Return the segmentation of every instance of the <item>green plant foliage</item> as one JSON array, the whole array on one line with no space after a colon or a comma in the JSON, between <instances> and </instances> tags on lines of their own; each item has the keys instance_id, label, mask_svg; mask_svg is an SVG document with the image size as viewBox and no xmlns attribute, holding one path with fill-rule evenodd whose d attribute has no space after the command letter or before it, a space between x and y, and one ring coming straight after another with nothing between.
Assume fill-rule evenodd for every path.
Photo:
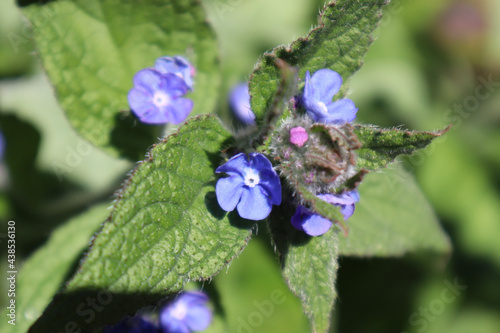
<instances>
[{"instance_id":1,"label":"green plant foliage","mask_svg":"<svg viewBox=\"0 0 500 333\"><path fill-rule=\"evenodd\" d=\"M450 253L451 245L448 237L442 229L432 208L414 180L413 176L399 167L391 167L380 173L368 174L359 187L360 197L360 202L356 204L356 209L354 214L346 223L349 229L348 237L339 237L340 241L339 251L341 255L354 256L395 256L418 250L429 250L441 253Z\"/></svg>"},{"instance_id":2,"label":"green plant foliage","mask_svg":"<svg viewBox=\"0 0 500 333\"><path fill-rule=\"evenodd\" d=\"M363 147L356 151L358 156L357 165L358 169L364 169L373 171L385 167L399 155L410 155L421 149L425 148L434 139L440 136L448 131L449 127L441 131L435 132L425 132L407 131L395 128L391 129L384 129L373 126L355 125L355 132Z\"/></svg>"},{"instance_id":3,"label":"green plant foliage","mask_svg":"<svg viewBox=\"0 0 500 333\"><path fill-rule=\"evenodd\" d=\"M338 72L345 81L361 67L363 57L372 41L371 34L377 26L381 16L381 7L387 2L383 0L361 1L357 0L339 0L326 6L320 17L319 26L312 30L307 37L298 39L288 46L279 46L263 55L259 61L251 77L250 82L251 105L258 121L260 121L272 100L279 83L280 73L274 62L279 58L291 65L299 68L299 77L303 79L306 71L314 72L323 68L329 68ZM344 85L343 90L345 95L346 85Z\"/></svg>"},{"instance_id":4,"label":"green plant foliage","mask_svg":"<svg viewBox=\"0 0 500 333\"><path fill-rule=\"evenodd\" d=\"M327 332L330 324L330 317L336 296L335 285L338 251L338 231L332 228L320 237L311 237L293 227L290 222L295 209L293 205L288 202L280 206L271 213L269 228L275 248L279 255L282 268L282 273L290 289L301 301L303 310L310 320L310 324L313 332ZM322 202L331 207L335 214L341 215L336 206Z\"/></svg>"},{"instance_id":5,"label":"green plant foliage","mask_svg":"<svg viewBox=\"0 0 500 333\"><path fill-rule=\"evenodd\" d=\"M333 309L334 302L336 297L335 285L336 273L338 266L337 260L338 252L338 237L334 230L331 230L320 237L311 237L298 244L289 247L288 252L284 253L283 264L283 275L294 294L298 296L302 303L305 312L311 321L312 332L327 332L330 324L330 314Z\"/></svg>"},{"instance_id":6,"label":"green plant foliage","mask_svg":"<svg viewBox=\"0 0 500 333\"><path fill-rule=\"evenodd\" d=\"M163 56L183 55L191 61L197 70L195 91L187 96L195 102L194 114L212 112L217 98L220 77L217 59L218 53L214 33L205 21L204 11L197 0L171 0L166 2L129 0L69 0L37 3L24 7L24 13L32 23L37 47L45 69L56 90L61 105L75 129L86 139L116 156L120 155L136 160L142 157L146 149L155 141L161 130L158 126L150 126L139 123L128 111L127 93L132 87L132 78L137 71L154 65L156 58ZM49 18L40 23L40 17Z\"/></svg>"},{"instance_id":7,"label":"green plant foliage","mask_svg":"<svg viewBox=\"0 0 500 333\"><path fill-rule=\"evenodd\" d=\"M54 232L45 245L37 250L23 265L17 277L16 309L18 314L23 314L21 319L17 320L15 326L8 324L6 319L0 322L0 331L5 332L25 332L29 327L42 313L44 309L50 302L52 298L61 287L71 270L78 262L79 257L84 249L88 246L89 241L98 227L107 218L109 204L100 204L73 218ZM6 317L7 311L3 311L3 317Z\"/></svg>"},{"instance_id":8,"label":"green plant foliage","mask_svg":"<svg viewBox=\"0 0 500 333\"><path fill-rule=\"evenodd\" d=\"M96 238L85 261L66 289L49 307L46 313L32 328L32 332L62 331L66 322L75 322L76 327L95 328L118 320L126 314L133 314L142 306L153 304L168 295L180 291L188 281L210 279L244 249L251 235L250 229L255 223L240 219L234 212L228 214L219 208L214 192L215 178L214 169L221 163L220 148L231 144L231 136L215 116L203 116L187 122L177 133L168 137L151 150L147 159L137 167L118 196L110 218ZM93 319L75 311L87 297L99 297L99 293L112 293L111 300Z\"/></svg>"},{"instance_id":9,"label":"green plant foliage","mask_svg":"<svg viewBox=\"0 0 500 333\"><path fill-rule=\"evenodd\" d=\"M215 285L219 295L223 313L227 323L225 329L209 331L214 333L227 332L244 332L252 330L256 332L279 332L300 333L307 332L309 328L309 321L303 313L300 302L291 292L282 277L281 272L268 243L268 239L263 237L264 232L260 232L258 237L254 238L246 249L232 264L227 273L223 272L214 279Z\"/></svg>"}]
</instances>

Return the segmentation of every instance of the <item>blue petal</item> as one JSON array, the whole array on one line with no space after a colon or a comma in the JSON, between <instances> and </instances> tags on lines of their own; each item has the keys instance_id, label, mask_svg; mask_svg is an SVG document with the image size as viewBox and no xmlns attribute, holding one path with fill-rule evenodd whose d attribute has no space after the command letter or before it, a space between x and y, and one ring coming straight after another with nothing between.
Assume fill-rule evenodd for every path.
<instances>
[{"instance_id":1,"label":"blue petal","mask_svg":"<svg viewBox=\"0 0 500 333\"><path fill-rule=\"evenodd\" d=\"M342 205L340 206L340 210L343 215L344 219L345 220L349 219L353 214L355 209L355 203L348 205Z\"/></svg>"},{"instance_id":2,"label":"blue petal","mask_svg":"<svg viewBox=\"0 0 500 333\"><path fill-rule=\"evenodd\" d=\"M272 170L274 171L273 167L271 163L263 154L257 153L251 153L249 154L250 160L248 165L253 169L258 171L263 170Z\"/></svg>"},{"instance_id":3,"label":"blue petal","mask_svg":"<svg viewBox=\"0 0 500 333\"><path fill-rule=\"evenodd\" d=\"M231 91L229 95L229 102L232 110L236 117L243 123L247 125L255 124L255 115L251 109L249 91L247 83L243 83L234 87Z\"/></svg>"},{"instance_id":4,"label":"blue petal","mask_svg":"<svg viewBox=\"0 0 500 333\"><path fill-rule=\"evenodd\" d=\"M345 205L354 204L354 199L346 193L342 193L344 194L323 194L317 195L317 197L331 204L338 205Z\"/></svg>"},{"instance_id":5,"label":"blue petal","mask_svg":"<svg viewBox=\"0 0 500 333\"><path fill-rule=\"evenodd\" d=\"M350 196L354 201L355 202L359 202L360 198L359 193L357 190L351 190L353 191L346 192L346 195Z\"/></svg>"},{"instance_id":6,"label":"blue petal","mask_svg":"<svg viewBox=\"0 0 500 333\"><path fill-rule=\"evenodd\" d=\"M158 113L159 111L155 105L152 102L153 97L150 93L144 90L136 88L134 88L129 91L128 96L128 101L131 109L137 117L141 118L145 114L149 112L153 112Z\"/></svg>"},{"instance_id":7,"label":"blue petal","mask_svg":"<svg viewBox=\"0 0 500 333\"><path fill-rule=\"evenodd\" d=\"M156 91L160 89L162 78L162 74L154 69L143 69L136 73L133 79L134 86L137 88L140 88L150 93L154 93Z\"/></svg>"},{"instance_id":8,"label":"blue petal","mask_svg":"<svg viewBox=\"0 0 500 333\"><path fill-rule=\"evenodd\" d=\"M332 226L332 222L325 218L317 214L313 214L308 217L304 218L302 222L302 228L305 233L311 236L318 236L323 234L327 232Z\"/></svg>"},{"instance_id":9,"label":"blue petal","mask_svg":"<svg viewBox=\"0 0 500 333\"><path fill-rule=\"evenodd\" d=\"M323 117L325 117L329 114L323 110L322 110L318 103L319 102L318 98L318 94L316 92L316 87L310 83L310 75L309 71L306 72L305 81L304 92L302 97L302 101L307 111L308 116L316 122L320 122Z\"/></svg>"},{"instance_id":10,"label":"blue petal","mask_svg":"<svg viewBox=\"0 0 500 333\"><path fill-rule=\"evenodd\" d=\"M313 121L318 122L327 122L327 119L329 116L327 108L326 111L322 109L318 103L308 103L304 105L306 106L307 114Z\"/></svg>"},{"instance_id":11,"label":"blue petal","mask_svg":"<svg viewBox=\"0 0 500 333\"><path fill-rule=\"evenodd\" d=\"M249 163L247 156L243 153L238 153L240 154L235 155L224 164L218 167L215 171L216 173L220 173L224 172L229 174L232 175L238 175L242 177L243 177L243 170L248 167Z\"/></svg>"},{"instance_id":12,"label":"blue petal","mask_svg":"<svg viewBox=\"0 0 500 333\"><path fill-rule=\"evenodd\" d=\"M173 57L159 57L155 62L155 69L162 73L162 74L171 73L175 73L179 72L179 67L175 62Z\"/></svg>"},{"instance_id":13,"label":"blue petal","mask_svg":"<svg viewBox=\"0 0 500 333\"><path fill-rule=\"evenodd\" d=\"M191 333L191 332L187 324L182 321L175 318L170 317L170 318L162 316L161 321L162 332L165 333Z\"/></svg>"},{"instance_id":14,"label":"blue petal","mask_svg":"<svg viewBox=\"0 0 500 333\"><path fill-rule=\"evenodd\" d=\"M274 169L270 161L263 155L259 153L250 153L250 161L249 165L252 169L256 170L259 174L260 180L259 186L263 187L272 204L275 205L280 205L282 200L282 195L280 179L278 175Z\"/></svg>"},{"instance_id":15,"label":"blue petal","mask_svg":"<svg viewBox=\"0 0 500 333\"><path fill-rule=\"evenodd\" d=\"M349 99L343 99L338 101L334 102L327 106L329 114L325 121L326 123L342 124L349 123L355 120L356 116L357 110L353 101Z\"/></svg>"},{"instance_id":16,"label":"blue petal","mask_svg":"<svg viewBox=\"0 0 500 333\"><path fill-rule=\"evenodd\" d=\"M187 118L193 107L193 101L189 99L185 98L176 98L171 101L170 105L168 105L168 110L166 111L168 115L168 121L176 125L181 123Z\"/></svg>"},{"instance_id":17,"label":"blue petal","mask_svg":"<svg viewBox=\"0 0 500 333\"><path fill-rule=\"evenodd\" d=\"M314 95L315 97L314 91L314 87L309 83L310 81L310 72L308 71L306 71L305 78L305 83L304 87L303 98L302 96L304 103L307 99L307 101L313 101L315 100Z\"/></svg>"},{"instance_id":18,"label":"blue petal","mask_svg":"<svg viewBox=\"0 0 500 333\"><path fill-rule=\"evenodd\" d=\"M307 234L311 236L318 236L323 234L329 230L332 225L332 222L328 220L317 214L312 213L306 207L299 205L297 209L291 220L292 226L299 230L303 231Z\"/></svg>"},{"instance_id":19,"label":"blue petal","mask_svg":"<svg viewBox=\"0 0 500 333\"><path fill-rule=\"evenodd\" d=\"M266 218L270 213L272 209L272 206L269 199L260 186L256 186L252 188L246 187L242 193L240 202L237 206L238 213L242 217L251 220L262 220Z\"/></svg>"},{"instance_id":20,"label":"blue petal","mask_svg":"<svg viewBox=\"0 0 500 333\"><path fill-rule=\"evenodd\" d=\"M203 304L193 305L189 307L184 321L187 325L192 331L202 331L206 329L210 324L212 320L212 313L208 307Z\"/></svg>"},{"instance_id":21,"label":"blue petal","mask_svg":"<svg viewBox=\"0 0 500 333\"><path fill-rule=\"evenodd\" d=\"M167 73L162 76L160 85L159 90L166 92L169 96L174 97L178 97L184 95L188 92L188 87L183 79L175 74Z\"/></svg>"},{"instance_id":22,"label":"blue petal","mask_svg":"<svg viewBox=\"0 0 500 333\"><path fill-rule=\"evenodd\" d=\"M242 177L238 175L234 175L229 177L219 179L216 184L216 194L217 200L221 208L226 211L232 211L236 206L242 197L243 193L246 192L243 187L244 185L244 181Z\"/></svg>"},{"instance_id":23,"label":"blue petal","mask_svg":"<svg viewBox=\"0 0 500 333\"><path fill-rule=\"evenodd\" d=\"M174 57L164 57L158 58L155 62L155 68L163 74L170 73L175 74L181 76L190 90L193 90L193 82L192 77L194 74L194 67L184 58L180 56L176 56Z\"/></svg>"},{"instance_id":24,"label":"blue petal","mask_svg":"<svg viewBox=\"0 0 500 333\"><path fill-rule=\"evenodd\" d=\"M181 303L185 304L189 307L191 305L200 304L204 304L208 302L209 300L208 296L204 293L203 292L187 291L188 292L184 292L177 298L176 303Z\"/></svg>"},{"instance_id":25,"label":"blue petal","mask_svg":"<svg viewBox=\"0 0 500 333\"><path fill-rule=\"evenodd\" d=\"M260 173L260 182L258 186L262 187L268 197L273 205L280 205L282 200L282 192L280 180L279 176L273 171L265 170Z\"/></svg>"},{"instance_id":26,"label":"blue petal","mask_svg":"<svg viewBox=\"0 0 500 333\"><path fill-rule=\"evenodd\" d=\"M299 205L296 210L296 211L293 216L292 215L291 222L292 226L298 230L303 231L302 224L303 219L311 215L310 211L305 208L304 206L300 205Z\"/></svg>"},{"instance_id":27,"label":"blue petal","mask_svg":"<svg viewBox=\"0 0 500 333\"><path fill-rule=\"evenodd\" d=\"M164 112L159 111L156 107L153 107L138 117L139 119L142 123L156 125L168 123L169 119L166 113Z\"/></svg>"},{"instance_id":28,"label":"blue petal","mask_svg":"<svg viewBox=\"0 0 500 333\"><path fill-rule=\"evenodd\" d=\"M319 198L327 202L336 206L340 207L340 211L343 215L345 221L353 215L355 208L355 204L359 199L359 193L355 190L349 192L345 192L341 194L321 194L317 196Z\"/></svg>"},{"instance_id":29,"label":"blue petal","mask_svg":"<svg viewBox=\"0 0 500 333\"><path fill-rule=\"evenodd\" d=\"M322 102L326 104L331 102L334 95L339 91L342 84L342 77L336 72L332 70L328 69L323 69L316 71L311 79L306 81L306 85L309 85L308 90L308 97L306 98L316 101Z\"/></svg>"}]
</instances>

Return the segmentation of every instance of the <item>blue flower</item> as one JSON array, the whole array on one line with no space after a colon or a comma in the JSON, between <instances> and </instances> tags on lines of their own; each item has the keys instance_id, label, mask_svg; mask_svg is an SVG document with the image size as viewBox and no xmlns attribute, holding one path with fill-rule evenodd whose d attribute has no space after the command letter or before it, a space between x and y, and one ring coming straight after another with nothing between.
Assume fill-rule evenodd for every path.
<instances>
[{"instance_id":1,"label":"blue flower","mask_svg":"<svg viewBox=\"0 0 500 333\"><path fill-rule=\"evenodd\" d=\"M184 121L193 108L193 102L189 99L180 97L188 92L188 87L182 78L172 73L162 74L158 71L154 69L145 69L138 72L134 77L134 87L129 91L128 100L133 113L138 117L141 122L149 124L163 124L169 122L174 124L178 124Z\"/></svg>"},{"instance_id":2,"label":"blue flower","mask_svg":"<svg viewBox=\"0 0 500 333\"><path fill-rule=\"evenodd\" d=\"M216 194L219 205L226 211L232 211L237 207L238 212L241 217L251 220L261 220L266 218L270 213L272 209L272 205L281 205L281 185L280 180L270 161L263 155L259 153L250 153L248 159L245 154L241 153L231 158L230 160L216 169L215 173L228 173L229 177L219 179L216 185Z\"/></svg>"},{"instance_id":3,"label":"blue flower","mask_svg":"<svg viewBox=\"0 0 500 333\"><path fill-rule=\"evenodd\" d=\"M331 123L340 125L352 122L356 117L357 108L355 106L353 101L347 98L332 102L333 96L339 91L342 84L342 77L335 71L328 69L322 69L315 72L311 79L309 71L306 72L304 92L302 97L302 101L308 115L316 122Z\"/></svg>"},{"instance_id":4,"label":"blue flower","mask_svg":"<svg viewBox=\"0 0 500 333\"><path fill-rule=\"evenodd\" d=\"M210 324L212 320L212 311L207 307L208 297L204 293L196 292L186 292L181 294L178 298L161 310L159 315L160 325L164 333L190 333L194 331L201 331L206 329Z\"/></svg>"},{"instance_id":5,"label":"blue flower","mask_svg":"<svg viewBox=\"0 0 500 333\"><path fill-rule=\"evenodd\" d=\"M291 220L292 225L297 229L302 231L311 236L318 236L327 232L332 225L332 222L318 214L313 213L303 206L299 205ZM319 194L317 197L329 203L339 207L345 221L353 215L355 207L355 203L359 201L359 193L355 190L339 194Z\"/></svg>"},{"instance_id":6,"label":"blue flower","mask_svg":"<svg viewBox=\"0 0 500 333\"><path fill-rule=\"evenodd\" d=\"M247 83L241 83L233 88L230 92L229 97L229 103L233 112L238 119L243 123L247 125L251 125L255 124L255 115L251 109L250 100L249 89Z\"/></svg>"},{"instance_id":7,"label":"blue flower","mask_svg":"<svg viewBox=\"0 0 500 333\"><path fill-rule=\"evenodd\" d=\"M103 333L161 333L159 328L152 323L142 317L137 316L135 317L126 317L119 321L116 325L112 326L108 326L103 329Z\"/></svg>"},{"instance_id":8,"label":"blue flower","mask_svg":"<svg viewBox=\"0 0 500 333\"><path fill-rule=\"evenodd\" d=\"M187 60L180 56L176 56L172 57L164 57L158 58L155 62L155 69L159 71L160 73L165 74L169 73L174 74L182 78L185 82L189 89L189 90L193 90L193 78L196 73L195 67Z\"/></svg>"}]
</instances>

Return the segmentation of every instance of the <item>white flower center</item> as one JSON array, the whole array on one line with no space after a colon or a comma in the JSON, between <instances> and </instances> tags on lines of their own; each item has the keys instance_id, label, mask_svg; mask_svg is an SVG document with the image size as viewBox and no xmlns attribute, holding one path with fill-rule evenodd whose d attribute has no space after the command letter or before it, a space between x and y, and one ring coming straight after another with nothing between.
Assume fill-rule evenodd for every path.
<instances>
[{"instance_id":1,"label":"white flower center","mask_svg":"<svg viewBox=\"0 0 500 333\"><path fill-rule=\"evenodd\" d=\"M153 97L153 103L158 107L160 107L168 105L170 102L170 96L167 94L163 92L156 92Z\"/></svg>"},{"instance_id":2,"label":"white flower center","mask_svg":"<svg viewBox=\"0 0 500 333\"><path fill-rule=\"evenodd\" d=\"M252 169L246 169L245 172L244 182L245 184L246 185L253 188L254 187L260 183L260 178L258 174Z\"/></svg>"},{"instance_id":3,"label":"white flower center","mask_svg":"<svg viewBox=\"0 0 500 333\"><path fill-rule=\"evenodd\" d=\"M179 320L183 320L185 318L187 311L187 307L186 305L182 303L183 304L177 304L171 311L171 315L175 318Z\"/></svg>"},{"instance_id":4,"label":"white flower center","mask_svg":"<svg viewBox=\"0 0 500 333\"><path fill-rule=\"evenodd\" d=\"M326 105L324 104L326 103L321 102L317 102L317 104L321 111L322 112L325 114L328 114L328 110Z\"/></svg>"}]
</instances>

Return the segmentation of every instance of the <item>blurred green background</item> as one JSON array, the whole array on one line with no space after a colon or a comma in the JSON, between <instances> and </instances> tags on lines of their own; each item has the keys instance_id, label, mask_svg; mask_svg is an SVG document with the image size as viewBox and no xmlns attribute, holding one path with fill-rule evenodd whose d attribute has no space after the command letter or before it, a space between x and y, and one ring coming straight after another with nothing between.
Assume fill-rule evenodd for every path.
<instances>
[{"instance_id":1,"label":"blurred green background","mask_svg":"<svg viewBox=\"0 0 500 333\"><path fill-rule=\"evenodd\" d=\"M388 127L401 125L414 130L439 130L454 122L454 126L446 135L418 154L400 161L415 176L434 207L451 238L454 250L450 257L443 258L433 253L417 253L401 258L342 258L337 285L339 296L333 316L334 332L399 333L403 332L500 333L500 127L500 2L496 0L395 0L387 7L375 40L365 60L365 65L350 81L350 96L359 108L357 121ZM0 169L0 240L5 247L5 221L16 220L18 264L44 242L52 230L72 215L100 201L109 199L133 165L128 161L111 158L79 137L66 120L40 67L27 25L11 0L0 0L0 128L6 139L7 147ZM224 93L238 82L247 80L259 56L263 51L303 35L315 24L322 1L286 0L203 0L210 20L220 38L221 62L224 74ZM234 330L240 332L307 332L308 324L297 299L290 293L281 278L276 258L263 227L244 253L214 280L218 293L217 301ZM238 126L230 116L225 98L221 98L218 111L229 126ZM284 303L273 303L272 311L262 310L262 306L272 299L273 292L283 296ZM221 324L218 317L211 331L220 332ZM3 272L6 260L2 259L0 266ZM2 292L2 305L7 293Z\"/></svg>"}]
</instances>

